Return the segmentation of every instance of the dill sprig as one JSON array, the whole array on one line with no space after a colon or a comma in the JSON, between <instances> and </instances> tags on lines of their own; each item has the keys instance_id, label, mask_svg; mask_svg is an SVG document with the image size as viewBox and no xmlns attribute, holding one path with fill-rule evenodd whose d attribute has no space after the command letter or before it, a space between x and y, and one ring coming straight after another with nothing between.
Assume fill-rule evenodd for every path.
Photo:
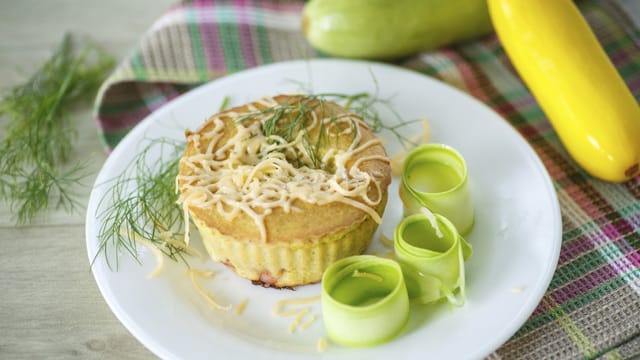
<instances>
[{"instance_id":1,"label":"dill sprig","mask_svg":"<svg viewBox=\"0 0 640 360\"><path fill-rule=\"evenodd\" d=\"M326 138L325 134L324 123L320 123L320 128L314 139L306 130L313 121L311 114L319 108L324 112L328 112L330 123L335 122L337 118L333 108L326 101L323 97L315 95L311 95L300 98L295 98L296 100L292 102L287 102L272 106L242 115L237 121L241 123L253 120L257 118L261 118L263 135L268 138L275 137L291 143L301 132L306 154L297 154L296 158L292 159L298 167L305 166L309 166L313 168L321 168L319 151L321 144Z\"/></svg>"},{"instance_id":2,"label":"dill sprig","mask_svg":"<svg viewBox=\"0 0 640 360\"><path fill-rule=\"evenodd\" d=\"M389 132L402 144L419 145L404 135L399 131L403 127L422 120L416 119L404 120L392 104L392 98L381 98L378 94L378 86L376 81L376 91L373 93L364 92L350 95L337 93L326 93L319 95L325 98L341 104L359 116L371 129L375 134L385 130ZM387 110L393 117L395 121L385 121L379 107Z\"/></svg>"},{"instance_id":3,"label":"dill sprig","mask_svg":"<svg viewBox=\"0 0 640 360\"><path fill-rule=\"evenodd\" d=\"M17 223L26 223L31 221L41 212L53 205L70 212L80 207L78 194L70 190L89 175L84 164L78 163L68 166L67 164L77 133L68 114L70 106L81 100L91 99L113 65L113 60L102 50L91 43L78 52L73 45L70 35L66 35L61 43L46 63L31 76L25 83L4 91L0 100L0 118L8 118L0 143L0 201L7 203L17 219Z\"/></svg>"},{"instance_id":4,"label":"dill sprig","mask_svg":"<svg viewBox=\"0 0 640 360\"><path fill-rule=\"evenodd\" d=\"M136 247L136 238L142 238L152 243L167 256L174 260L183 259L186 247L183 243L184 231L184 219L181 209L177 203L179 194L176 188L176 178L178 174L180 159L185 148L185 142L162 138L158 139L147 139L144 148L131 160L131 164L118 176L100 185L109 187L98 204L97 218L101 223L97 237L99 244L99 250L96 257L103 252L110 268L112 268L110 253L114 254L117 269L119 252L123 249L139 262ZM108 249L113 248L113 253Z\"/></svg>"},{"instance_id":5,"label":"dill sprig","mask_svg":"<svg viewBox=\"0 0 640 360\"><path fill-rule=\"evenodd\" d=\"M312 121L310 114L319 108L329 116L329 124L335 123L338 119L337 110L327 102L331 101L340 104L360 117L371 129L375 134L383 130L389 131L401 144L418 145L401 133L399 129L420 120L403 120L392 105L392 99L379 97L376 84L376 92L372 94L365 92L355 94L323 93L306 95L292 103L286 102L246 114L239 118L237 122L245 122L259 117L264 118L262 122L263 135L267 137L276 136L288 141L292 141L300 131L306 129ZM326 164L320 164L321 157L319 153L323 143L326 139L325 129L326 125L323 121L315 139L310 136L308 132L303 133L303 144L310 160L309 164L305 163L300 155L296 160L298 166L306 165L315 168L321 168ZM388 125L389 121L385 122L378 107L382 107L390 112L395 119L392 125ZM352 118L349 125L353 128L357 127Z\"/></svg>"}]
</instances>

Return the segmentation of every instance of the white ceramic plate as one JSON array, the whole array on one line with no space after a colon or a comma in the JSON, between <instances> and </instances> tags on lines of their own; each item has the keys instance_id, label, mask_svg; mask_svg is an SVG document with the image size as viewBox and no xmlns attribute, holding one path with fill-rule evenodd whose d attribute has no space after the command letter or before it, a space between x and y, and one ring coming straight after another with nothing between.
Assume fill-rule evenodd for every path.
<instances>
[{"instance_id":1,"label":"white ceramic plate","mask_svg":"<svg viewBox=\"0 0 640 360\"><path fill-rule=\"evenodd\" d=\"M267 289L252 285L221 265L209 260L191 261L192 267L213 269L219 274L204 285L221 304L236 304L248 298L248 304L243 315L209 308L191 285L184 265L167 260L165 269L159 277L150 280L146 277L155 267L154 255L144 248L139 249L142 266L123 253L118 271L111 271L101 255L93 265L93 273L105 300L118 318L135 337L154 353L163 358L203 359L217 357L241 359L287 359L291 358L362 359L416 358L449 359L483 358L510 338L532 313L547 288L557 263L561 240L561 218L556 195L548 174L539 159L522 137L503 119L481 103L453 88L418 73L383 64L340 60L312 60L279 63L242 72L211 82L184 95L150 115L121 142L105 163L96 183L100 184L120 173L139 149L142 138L167 137L181 140L185 129L195 129L210 115L217 111L225 96L229 96L234 106L263 97L300 90L300 82L315 93L334 92L353 94L365 91L392 99L393 105L404 119L428 118L431 126L432 141L448 144L458 149L467 160L476 215L476 224L468 239L475 249L467 265L467 302L463 307L450 309L445 305L413 307L408 327L397 339L378 347L353 349L331 344L323 354L316 351L317 340L325 335L319 302L312 305L312 311L318 318L308 329L288 334L291 318L281 318L271 314L271 307L280 299L303 298L320 294L319 285L300 287L296 291ZM96 235L100 224L95 215L106 186L96 185L92 192L87 213L86 235L89 259L93 259L98 249ZM402 204L397 195L398 180L394 179L390 189L390 197L380 230L390 236L402 213ZM400 150L399 143L383 132L390 155ZM376 236L368 253L389 252ZM422 124L416 123L405 129L408 133L422 133Z\"/></svg>"}]
</instances>

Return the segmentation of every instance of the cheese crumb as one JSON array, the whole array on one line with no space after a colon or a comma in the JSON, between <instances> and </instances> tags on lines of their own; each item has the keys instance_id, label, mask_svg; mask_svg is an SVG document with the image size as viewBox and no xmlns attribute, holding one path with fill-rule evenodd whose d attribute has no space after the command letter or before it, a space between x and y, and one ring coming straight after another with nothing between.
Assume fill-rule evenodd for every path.
<instances>
[{"instance_id":1,"label":"cheese crumb","mask_svg":"<svg viewBox=\"0 0 640 360\"><path fill-rule=\"evenodd\" d=\"M314 297L299 299L286 299L278 301L272 308L272 313L281 317L290 315L295 314L295 311L282 311L283 308L289 305L302 305L310 303L320 301L320 295Z\"/></svg>"},{"instance_id":2,"label":"cheese crumb","mask_svg":"<svg viewBox=\"0 0 640 360\"><path fill-rule=\"evenodd\" d=\"M309 328L315 321L318 318L314 315L312 315L311 318L301 325L300 324L300 328L305 329Z\"/></svg>"},{"instance_id":3,"label":"cheese crumb","mask_svg":"<svg viewBox=\"0 0 640 360\"><path fill-rule=\"evenodd\" d=\"M213 277L214 273L209 271L194 270L192 269L187 272L190 276L192 283L197 291L210 305L219 310L223 310L227 311L231 309L231 304L224 306L218 304L208 292L204 290L196 279L196 276L206 277L208 278Z\"/></svg>"},{"instance_id":4,"label":"cheese crumb","mask_svg":"<svg viewBox=\"0 0 640 360\"><path fill-rule=\"evenodd\" d=\"M248 299L245 299L239 303L236 309L236 313L237 315L241 315L244 311L248 302Z\"/></svg>"},{"instance_id":5,"label":"cheese crumb","mask_svg":"<svg viewBox=\"0 0 640 360\"><path fill-rule=\"evenodd\" d=\"M318 339L316 348L318 352L324 352L326 351L328 347L328 343L326 339L327 338L322 337Z\"/></svg>"},{"instance_id":6,"label":"cheese crumb","mask_svg":"<svg viewBox=\"0 0 640 360\"><path fill-rule=\"evenodd\" d=\"M299 308L301 307L294 307L288 310L285 310L286 307L292 305L302 305L312 303L320 300L320 296L314 296L314 297L299 299L285 299L277 302L272 308L272 313L279 317L286 317L295 315L295 317L290 324L288 330L290 334L299 328L303 330L307 329L316 320L316 316L311 314L311 318L302 324L302 322L307 315L312 311L311 307Z\"/></svg>"},{"instance_id":7,"label":"cheese crumb","mask_svg":"<svg viewBox=\"0 0 640 360\"><path fill-rule=\"evenodd\" d=\"M154 255L156 259L157 263L156 268L146 277L149 279L156 277L160 273L163 268L164 264L164 256L162 252L150 241L134 234L132 234L135 241L149 249Z\"/></svg>"}]
</instances>

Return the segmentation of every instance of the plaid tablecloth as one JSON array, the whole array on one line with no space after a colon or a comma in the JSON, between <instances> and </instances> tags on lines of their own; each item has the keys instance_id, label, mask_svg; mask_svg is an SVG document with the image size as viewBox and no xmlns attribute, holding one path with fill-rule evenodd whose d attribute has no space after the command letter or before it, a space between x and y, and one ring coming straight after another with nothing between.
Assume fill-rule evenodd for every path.
<instances>
[{"instance_id":1,"label":"plaid tablecloth","mask_svg":"<svg viewBox=\"0 0 640 360\"><path fill-rule=\"evenodd\" d=\"M542 160L553 179L561 207L564 232L559 264L549 288L535 311L520 330L490 357L496 359L554 358L563 359L599 358L618 359L640 356L640 176L623 184L611 184L594 179L581 170L567 154L539 106L512 68L497 38L491 35L469 43L420 54L397 63L443 81L471 94L497 111L527 139ZM123 61L104 85L96 103L96 111L100 135L109 150L139 121L180 94L203 83L236 71L278 61L323 56L309 47L300 30L302 1L251 0L219 1L200 0L175 5L148 30L131 56ZM580 2L580 8L636 97L640 99L640 0L588 0Z\"/></svg>"}]
</instances>

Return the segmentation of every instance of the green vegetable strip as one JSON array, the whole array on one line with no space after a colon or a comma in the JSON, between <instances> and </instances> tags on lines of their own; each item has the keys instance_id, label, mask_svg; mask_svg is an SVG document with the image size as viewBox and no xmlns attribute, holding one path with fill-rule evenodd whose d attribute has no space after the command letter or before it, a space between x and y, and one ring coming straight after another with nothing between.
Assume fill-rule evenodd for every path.
<instances>
[{"instance_id":1,"label":"green vegetable strip","mask_svg":"<svg viewBox=\"0 0 640 360\"><path fill-rule=\"evenodd\" d=\"M322 305L324 324L329 336L334 342L347 346L371 346L386 342L397 336L403 329L408 319L409 313L409 300L401 268L395 261L368 255L361 255L346 258L338 261L331 265L324 273L322 283Z\"/></svg>"},{"instance_id":2,"label":"green vegetable strip","mask_svg":"<svg viewBox=\"0 0 640 360\"><path fill-rule=\"evenodd\" d=\"M464 159L458 151L446 145L431 143L414 148L407 156L403 166L402 183L400 187L400 196L404 206L404 216L420 212L422 208L426 208L430 211L444 216L455 225L461 235L465 235L472 230L474 222L474 209L469 184L467 167ZM433 181L441 183L435 191L427 191L414 184L419 183L428 184ZM426 171L430 172L427 177L418 175ZM436 164L440 164L436 169L432 166ZM418 179L412 183L411 178Z\"/></svg>"},{"instance_id":3,"label":"green vegetable strip","mask_svg":"<svg viewBox=\"0 0 640 360\"><path fill-rule=\"evenodd\" d=\"M465 283L464 262L472 253L472 248L458 232L451 222L441 215L433 214L435 222L443 237L439 237L430 217L423 213L419 213L404 218L397 226L394 234L396 255L401 265L407 285L410 299L415 303L423 304L430 303L446 298L453 305L460 306L464 304L465 290Z\"/></svg>"},{"instance_id":4,"label":"green vegetable strip","mask_svg":"<svg viewBox=\"0 0 640 360\"><path fill-rule=\"evenodd\" d=\"M402 330L408 318L410 300L418 304L427 304L443 299L456 306L463 306L465 299L465 275L464 262L472 253L472 248L458 232L453 224L443 216L426 212L422 212L404 218L395 229L395 249L398 262L386 259L365 255L348 257L333 264L325 271L322 281L322 300L323 318L328 335L334 342L347 346L371 346L385 342L397 336Z\"/></svg>"}]
</instances>

